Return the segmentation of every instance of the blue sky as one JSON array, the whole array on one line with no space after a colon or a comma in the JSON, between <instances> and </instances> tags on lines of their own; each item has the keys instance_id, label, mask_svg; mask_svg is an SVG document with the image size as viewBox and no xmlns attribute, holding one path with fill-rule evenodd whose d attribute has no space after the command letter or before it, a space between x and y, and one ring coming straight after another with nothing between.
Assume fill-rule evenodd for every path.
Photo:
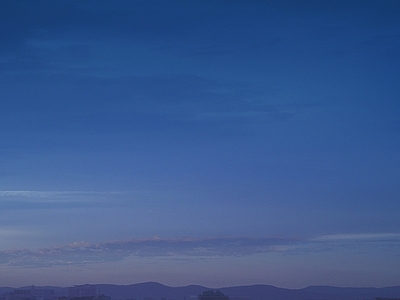
<instances>
[{"instance_id":1,"label":"blue sky","mask_svg":"<svg viewBox=\"0 0 400 300\"><path fill-rule=\"evenodd\" d=\"M57 284L107 283L126 284L147 281L156 281L173 286L201 284L211 287L261 283L293 288L318 284L344 286L398 286L400 254L400 117L400 25L398 1L32 1L0 2L0 283L11 286Z\"/></svg>"}]
</instances>

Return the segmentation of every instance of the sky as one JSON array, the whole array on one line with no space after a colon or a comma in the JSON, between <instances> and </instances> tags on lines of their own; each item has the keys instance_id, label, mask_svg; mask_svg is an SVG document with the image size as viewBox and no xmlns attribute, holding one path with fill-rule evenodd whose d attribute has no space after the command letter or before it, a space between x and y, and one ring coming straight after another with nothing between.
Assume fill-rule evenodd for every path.
<instances>
[{"instance_id":1,"label":"sky","mask_svg":"<svg viewBox=\"0 0 400 300\"><path fill-rule=\"evenodd\" d=\"M400 1L355 1L157 0L105 1L2 0L0 6L0 279L1 286L46 285L67 286L88 283L128 284L153 281L172 286L198 284L213 288L236 285L267 284L289 288L300 288L312 285L379 287L399 285L400 265Z\"/></svg>"}]
</instances>

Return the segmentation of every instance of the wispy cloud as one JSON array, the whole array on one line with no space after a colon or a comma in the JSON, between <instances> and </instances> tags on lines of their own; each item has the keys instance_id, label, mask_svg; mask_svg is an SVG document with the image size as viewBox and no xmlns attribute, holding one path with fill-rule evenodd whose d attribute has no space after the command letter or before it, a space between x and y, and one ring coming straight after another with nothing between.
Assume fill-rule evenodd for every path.
<instances>
[{"instance_id":1,"label":"wispy cloud","mask_svg":"<svg viewBox=\"0 0 400 300\"><path fill-rule=\"evenodd\" d=\"M83 191L41 191L19 190L11 190L7 191L0 191L0 209L5 210L45 209L58 209L67 208L90 207L109 207L124 206L132 202L132 199L136 199L139 192L129 191L111 191L105 192Z\"/></svg>"},{"instance_id":2,"label":"wispy cloud","mask_svg":"<svg viewBox=\"0 0 400 300\"><path fill-rule=\"evenodd\" d=\"M136 193L132 191L112 191L106 192L84 191L42 191L20 190L4 190L0 192L0 201L5 199L20 200L26 201L28 199L35 202L51 202L55 201L59 202L64 200L65 201L70 201L75 199L77 201L81 201L84 199L90 200L94 197L98 199L102 197L116 195L123 195Z\"/></svg>"},{"instance_id":3,"label":"wispy cloud","mask_svg":"<svg viewBox=\"0 0 400 300\"><path fill-rule=\"evenodd\" d=\"M129 191L116 191L106 192L84 191L41 191L19 190L9 190L7 191L0 191L0 197L3 196L13 196L34 197L51 197L58 196L79 195L96 195L113 194L117 194L132 193Z\"/></svg>"},{"instance_id":4,"label":"wispy cloud","mask_svg":"<svg viewBox=\"0 0 400 300\"><path fill-rule=\"evenodd\" d=\"M136 239L120 241L113 241L102 243L77 242L67 245L44 248L36 250L22 249L0 251L0 265L28 267L48 267L58 265L78 265L112 261L121 261L131 256L142 258L187 259L212 259L220 257L239 257L266 253L298 254L333 251L343 246L343 240L375 240L379 243L390 242L394 239L400 242L400 234L395 233L389 234L361 234L324 236L310 239L266 237L261 238L241 237L165 238L154 237L147 239ZM340 242L337 246L326 246L327 240L331 243Z\"/></svg>"},{"instance_id":5,"label":"wispy cloud","mask_svg":"<svg viewBox=\"0 0 400 300\"><path fill-rule=\"evenodd\" d=\"M345 234L327 235L318 237L312 240L317 241L365 241L382 240L380 241L396 240L400 241L400 234L398 233L376 233L368 234L370 233L367 233L363 234Z\"/></svg>"},{"instance_id":6,"label":"wispy cloud","mask_svg":"<svg viewBox=\"0 0 400 300\"><path fill-rule=\"evenodd\" d=\"M138 239L122 241L115 241L97 244L86 242L77 242L67 245L35 250L23 249L17 249L4 251L0 252L0 264L5 265L29 267L46 267L58 265L84 264L111 261L117 261L122 260L129 256L133 256L145 258L163 257L173 259L179 257L186 257L190 259L198 257L207 257L209 258L227 256L241 256L267 252L276 252L285 249L284 245L289 245L298 243L298 239L270 238L221 237L191 238L174 238L166 239L155 237L148 239Z\"/></svg>"}]
</instances>

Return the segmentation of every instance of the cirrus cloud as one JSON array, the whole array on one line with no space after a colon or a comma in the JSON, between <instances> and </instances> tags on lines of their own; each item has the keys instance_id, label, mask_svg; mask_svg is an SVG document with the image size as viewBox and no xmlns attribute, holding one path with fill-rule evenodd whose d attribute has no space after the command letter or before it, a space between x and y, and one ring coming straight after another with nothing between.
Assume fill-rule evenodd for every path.
<instances>
[{"instance_id":1,"label":"cirrus cloud","mask_svg":"<svg viewBox=\"0 0 400 300\"><path fill-rule=\"evenodd\" d=\"M157 236L146 239L136 239L112 241L102 243L76 242L66 245L34 250L24 249L5 250L0 252L0 265L27 267L49 267L57 265L82 265L112 261L121 261L131 256L142 258L187 259L212 259L222 257L230 257L249 256L257 254L277 253L286 254L299 254L334 251L358 241L359 247L363 247L359 242L363 240L375 241L377 247L396 241L397 248L400 248L400 234L394 233L383 233L381 234L365 234L337 235L307 238L262 237L258 238L250 237L220 237L216 236L199 238L190 237L174 238L161 238Z\"/></svg>"}]
</instances>

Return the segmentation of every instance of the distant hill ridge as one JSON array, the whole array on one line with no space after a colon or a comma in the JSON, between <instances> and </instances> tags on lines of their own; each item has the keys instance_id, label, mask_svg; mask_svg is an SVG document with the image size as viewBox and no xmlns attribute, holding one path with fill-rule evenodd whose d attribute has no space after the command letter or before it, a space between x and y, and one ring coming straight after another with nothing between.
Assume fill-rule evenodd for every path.
<instances>
[{"instance_id":1,"label":"distant hill ridge","mask_svg":"<svg viewBox=\"0 0 400 300\"><path fill-rule=\"evenodd\" d=\"M229 296L231 300L239 299L250 300L374 300L377 298L400 299L400 286L380 288L356 288L346 287L346 288L326 286L312 286L300 289L290 289L280 288L269 285L250 285L248 286L239 286L218 288L222 293ZM147 282L128 285L100 284L96 285L98 293L109 296L114 300L189 300L196 299L197 295L213 288L210 288L198 285L192 285L181 287L171 287L155 282ZM59 287L47 287L42 288L52 288L61 296L65 296L67 288ZM12 292L15 288L7 287L0 287L0 296Z\"/></svg>"}]
</instances>

